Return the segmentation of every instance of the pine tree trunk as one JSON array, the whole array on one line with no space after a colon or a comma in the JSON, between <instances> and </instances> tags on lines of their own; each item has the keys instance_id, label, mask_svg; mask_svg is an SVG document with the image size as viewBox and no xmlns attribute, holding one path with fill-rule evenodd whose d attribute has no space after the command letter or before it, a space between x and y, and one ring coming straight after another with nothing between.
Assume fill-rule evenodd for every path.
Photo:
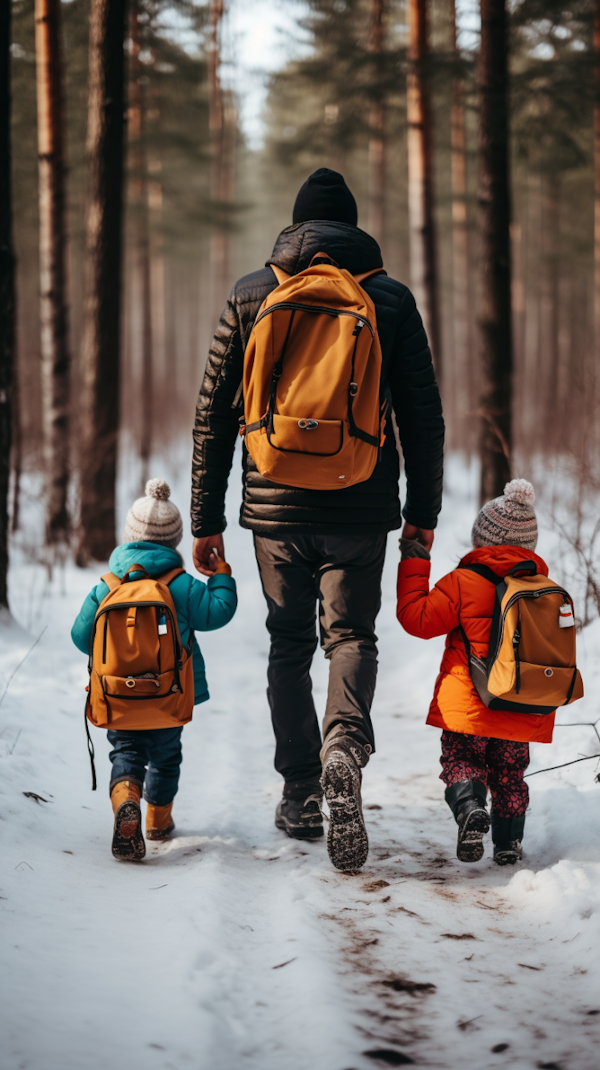
<instances>
[{"instance_id":1,"label":"pine tree trunk","mask_svg":"<svg viewBox=\"0 0 600 1070\"><path fill-rule=\"evenodd\" d=\"M481 422L480 454L481 466L480 496L482 502L502 494L505 483L510 477L512 431L512 336L511 311L510 208L509 168L507 25L506 0L481 0L481 40L478 70L479 104L479 159L478 196L480 216L480 261L479 265L480 299L478 318L482 389L480 406Z\"/></svg>"},{"instance_id":2,"label":"pine tree trunk","mask_svg":"<svg viewBox=\"0 0 600 1070\"><path fill-rule=\"evenodd\" d=\"M149 477L149 468L152 444L153 410L153 350L151 272L149 226L147 165L145 141L146 111L146 94L140 57L139 0L131 0L129 18L131 44L129 90L129 116L128 131L131 150L131 167L133 174L131 186L131 203L133 218L133 241L136 270L140 286L142 331L141 336L141 387L139 391L141 410L140 441L139 445L141 464L141 482L143 490Z\"/></svg>"},{"instance_id":3,"label":"pine tree trunk","mask_svg":"<svg viewBox=\"0 0 600 1070\"><path fill-rule=\"evenodd\" d=\"M553 433L559 413L558 383L559 379L559 302L560 281L559 268L560 244L560 186L557 174L548 170L542 177L541 187L542 203L541 207L542 223L542 254L540 318L540 340L538 366L539 372L537 387L543 400L544 440L560 450L560 444Z\"/></svg>"},{"instance_id":4,"label":"pine tree trunk","mask_svg":"<svg viewBox=\"0 0 600 1070\"><path fill-rule=\"evenodd\" d=\"M15 336L15 264L12 235L11 165L10 120L11 109L10 92L10 55L11 3L0 4L0 607L8 607L7 584L9 524L8 506L11 446L11 401Z\"/></svg>"},{"instance_id":5,"label":"pine tree trunk","mask_svg":"<svg viewBox=\"0 0 600 1070\"><path fill-rule=\"evenodd\" d=\"M218 320L231 284L230 253L230 243L227 228L227 207L233 196L233 163L235 127L235 113L231 101L227 102L220 78L221 50L221 34L225 5L224 0L210 0L211 39L208 57L209 79L209 123L212 161L211 170L211 197L215 214L214 227L210 242L211 286L211 310L213 322Z\"/></svg>"},{"instance_id":6,"label":"pine tree trunk","mask_svg":"<svg viewBox=\"0 0 600 1070\"><path fill-rule=\"evenodd\" d=\"M374 68L375 93L371 104L369 116L368 171L368 231L382 248L384 241L385 182L385 144L384 140L385 110L383 96L378 84L380 72ZM378 66L383 48L384 34L384 0L371 0L371 36L370 49L374 56L374 64Z\"/></svg>"},{"instance_id":7,"label":"pine tree trunk","mask_svg":"<svg viewBox=\"0 0 600 1070\"><path fill-rule=\"evenodd\" d=\"M423 316L431 347L438 380L441 384L442 360L435 222L434 218L433 187L432 132L428 64L429 60L427 0L408 0L408 22L409 36L407 93L408 145L408 192L411 283L416 302Z\"/></svg>"},{"instance_id":8,"label":"pine tree trunk","mask_svg":"<svg viewBox=\"0 0 600 1070\"><path fill-rule=\"evenodd\" d=\"M594 399L593 418L596 424L596 443L600 442L599 418L600 408L600 0L595 0L594 9L594 334L595 340L593 369L591 369L591 380L595 395Z\"/></svg>"},{"instance_id":9,"label":"pine tree trunk","mask_svg":"<svg viewBox=\"0 0 600 1070\"><path fill-rule=\"evenodd\" d=\"M70 363L66 285L66 240L63 77L60 32L60 0L35 0L35 26L37 90L40 246L40 311L44 463L46 487L46 542L51 545L67 541L69 522L67 501L69 478L69 393Z\"/></svg>"},{"instance_id":10,"label":"pine tree trunk","mask_svg":"<svg viewBox=\"0 0 600 1070\"><path fill-rule=\"evenodd\" d=\"M81 439L82 449L81 486L81 513L77 560L82 565L90 559L106 560L115 544L116 483L119 422L119 408L123 157L124 105L124 38L126 22L126 0L94 0L91 6L87 153L89 172L88 183L85 316L82 355L83 390Z\"/></svg>"},{"instance_id":11,"label":"pine tree trunk","mask_svg":"<svg viewBox=\"0 0 600 1070\"><path fill-rule=\"evenodd\" d=\"M452 200L452 254L453 276L453 372L455 415L461 431L465 416L473 409L471 387L473 381L470 339L468 222L467 217L465 97L464 79L458 68L460 57L457 45L456 17L455 0L450 0L450 8L453 58L455 67L452 79L451 122L451 178Z\"/></svg>"}]
</instances>

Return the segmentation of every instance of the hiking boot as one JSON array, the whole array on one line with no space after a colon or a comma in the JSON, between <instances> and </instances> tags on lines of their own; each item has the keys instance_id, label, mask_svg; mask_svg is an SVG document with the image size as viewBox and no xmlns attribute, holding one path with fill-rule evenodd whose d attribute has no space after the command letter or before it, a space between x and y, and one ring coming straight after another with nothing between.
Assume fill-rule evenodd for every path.
<instances>
[{"instance_id":1,"label":"hiking boot","mask_svg":"<svg viewBox=\"0 0 600 1070\"><path fill-rule=\"evenodd\" d=\"M457 856L460 861L469 863L479 861L484 855L483 838L490 828L490 816L486 807L487 788L483 782L478 780L463 780L448 786L445 792L445 798L452 811L459 827L457 843Z\"/></svg>"},{"instance_id":2,"label":"hiking boot","mask_svg":"<svg viewBox=\"0 0 600 1070\"><path fill-rule=\"evenodd\" d=\"M494 861L499 865L514 865L522 859L522 840L524 829L525 815L514 816L508 818L495 816L492 811L492 837L494 845Z\"/></svg>"},{"instance_id":3,"label":"hiking boot","mask_svg":"<svg viewBox=\"0 0 600 1070\"><path fill-rule=\"evenodd\" d=\"M173 802L162 806L158 806L148 803L146 815L146 836L148 840L159 841L167 839L175 828L175 824L172 818L172 813Z\"/></svg>"},{"instance_id":4,"label":"hiking boot","mask_svg":"<svg viewBox=\"0 0 600 1070\"><path fill-rule=\"evenodd\" d=\"M322 792L318 778L304 781L288 782L284 785L283 796L276 809L275 825L293 839L316 839L323 836L323 817L321 812Z\"/></svg>"},{"instance_id":5,"label":"hiking boot","mask_svg":"<svg viewBox=\"0 0 600 1070\"><path fill-rule=\"evenodd\" d=\"M144 858L146 851L142 830L140 799L141 794L140 785L134 781L124 780L116 783L111 791L111 801L115 818L112 845L112 852L115 858L122 860L138 861Z\"/></svg>"},{"instance_id":6,"label":"hiking boot","mask_svg":"<svg viewBox=\"0 0 600 1070\"><path fill-rule=\"evenodd\" d=\"M362 811L361 788L361 767L367 760L362 748L357 744L345 740L335 741L325 755L321 783L329 808L329 826L327 840L328 853L333 866L344 872L355 872L364 865L368 854L368 839Z\"/></svg>"}]
</instances>

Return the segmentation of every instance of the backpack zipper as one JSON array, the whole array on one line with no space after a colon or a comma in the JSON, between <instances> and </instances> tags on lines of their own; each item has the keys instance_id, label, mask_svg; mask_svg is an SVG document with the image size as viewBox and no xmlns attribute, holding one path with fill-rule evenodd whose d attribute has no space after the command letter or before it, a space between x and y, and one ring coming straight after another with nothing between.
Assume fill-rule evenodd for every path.
<instances>
[{"instance_id":1,"label":"backpack zipper","mask_svg":"<svg viewBox=\"0 0 600 1070\"><path fill-rule=\"evenodd\" d=\"M322 313L334 317L341 315L349 316L366 325L374 339L374 330L368 319L364 316L347 310L333 309L323 306L307 305L294 302L279 302L264 310L256 319L254 325L255 326L266 316L279 309L288 309L316 313Z\"/></svg>"}]
</instances>

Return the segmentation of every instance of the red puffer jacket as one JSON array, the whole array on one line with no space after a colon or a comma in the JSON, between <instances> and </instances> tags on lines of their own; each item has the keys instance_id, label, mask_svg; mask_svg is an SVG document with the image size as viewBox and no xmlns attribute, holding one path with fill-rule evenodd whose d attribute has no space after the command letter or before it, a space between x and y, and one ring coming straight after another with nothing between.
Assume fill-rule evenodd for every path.
<instances>
[{"instance_id":1,"label":"red puffer jacket","mask_svg":"<svg viewBox=\"0 0 600 1070\"><path fill-rule=\"evenodd\" d=\"M475 654L483 658L487 657L496 589L491 583L475 573L462 569L455 569L444 577L429 591L430 562L420 559L408 559L399 565L397 618L408 634L427 639L447 633L446 646L426 723L450 731L525 742L552 742L555 714L535 715L488 709L482 702L471 681L465 648L459 625L463 627ZM534 553L515 546L504 545L480 548L470 552L462 560L461 564L478 563L490 567L501 580L518 561L531 560L536 562L538 573L548 576L548 569L544 561Z\"/></svg>"}]
</instances>

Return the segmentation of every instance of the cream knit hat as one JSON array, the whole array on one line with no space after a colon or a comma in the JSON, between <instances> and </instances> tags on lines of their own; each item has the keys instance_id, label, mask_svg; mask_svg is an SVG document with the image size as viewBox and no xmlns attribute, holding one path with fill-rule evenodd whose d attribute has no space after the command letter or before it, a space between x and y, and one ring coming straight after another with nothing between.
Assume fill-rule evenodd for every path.
<instances>
[{"instance_id":1,"label":"cream knit hat","mask_svg":"<svg viewBox=\"0 0 600 1070\"><path fill-rule=\"evenodd\" d=\"M182 517L177 507L169 500L171 492L168 483L164 480L155 478L148 481L145 488L145 496L136 500L127 515L124 531L124 542L145 541L163 544L176 549L181 541L183 534Z\"/></svg>"},{"instance_id":2,"label":"cream knit hat","mask_svg":"<svg viewBox=\"0 0 600 1070\"><path fill-rule=\"evenodd\" d=\"M487 502L479 512L472 529L472 543L475 548L493 545L515 545L533 551L537 543L538 533L536 515L534 510L535 494L531 483L523 479L515 479L505 485L504 495Z\"/></svg>"}]
</instances>

